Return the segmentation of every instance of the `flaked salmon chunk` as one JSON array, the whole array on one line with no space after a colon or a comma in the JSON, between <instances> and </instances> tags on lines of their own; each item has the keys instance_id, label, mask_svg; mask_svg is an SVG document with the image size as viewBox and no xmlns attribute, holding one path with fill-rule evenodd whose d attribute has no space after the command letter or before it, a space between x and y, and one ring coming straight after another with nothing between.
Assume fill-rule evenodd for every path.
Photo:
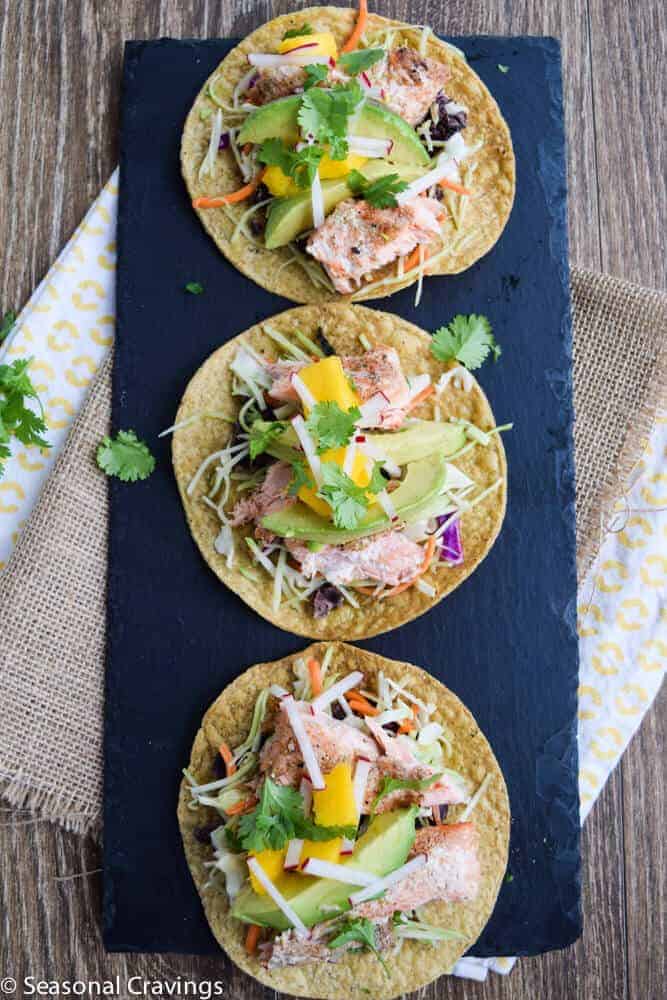
<instances>
[{"instance_id":1,"label":"flaked salmon chunk","mask_svg":"<svg viewBox=\"0 0 667 1000\"><path fill-rule=\"evenodd\" d=\"M347 199L339 203L323 224L311 234L306 245L306 251L323 265L336 290L342 294L349 294L358 289L366 276L414 250L418 245L431 243L440 233L439 219L443 209L437 200L420 195L404 205L392 208L375 208L364 200Z\"/></svg>"},{"instance_id":2,"label":"flaked salmon chunk","mask_svg":"<svg viewBox=\"0 0 667 1000\"><path fill-rule=\"evenodd\" d=\"M360 944L352 940L334 949L329 947L327 941L332 939L341 926L335 919L313 926L308 938L299 937L294 930L285 931L273 940L260 946L261 963L271 969L317 962L335 963L341 960L348 951L358 949ZM393 927L390 919L377 924L375 930L376 947L380 951L388 950L395 942Z\"/></svg>"},{"instance_id":3,"label":"flaked salmon chunk","mask_svg":"<svg viewBox=\"0 0 667 1000\"><path fill-rule=\"evenodd\" d=\"M306 79L306 73L303 67L291 65L287 65L259 71L257 75L243 97L244 101L259 106L267 104L277 99L291 95L304 86Z\"/></svg>"},{"instance_id":4,"label":"flaked salmon chunk","mask_svg":"<svg viewBox=\"0 0 667 1000\"><path fill-rule=\"evenodd\" d=\"M428 860L423 867L389 888L381 899L359 904L350 911L349 917L363 917L375 921L385 920L397 911L407 912L436 900L451 902L466 902L474 899L478 894L481 876L481 869L478 855L479 839L477 830L472 823L461 823L432 827L425 827L417 831L410 858L424 854Z\"/></svg>"},{"instance_id":5,"label":"flaked salmon chunk","mask_svg":"<svg viewBox=\"0 0 667 1000\"><path fill-rule=\"evenodd\" d=\"M391 51L388 56L369 70L369 75L372 83L380 88L383 101L395 112L413 126L421 122L438 95L443 89L449 77L449 71L446 65L435 60L421 55L414 49L403 45Z\"/></svg>"},{"instance_id":6,"label":"flaked salmon chunk","mask_svg":"<svg viewBox=\"0 0 667 1000\"><path fill-rule=\"evenodd\" d=\"M234 507L230 519L230 524L234 527L256 520L270 513L276 512L296 502L296 497L288 496L288 490L292 477L292 470L290 465L284 462L277 462L269 467L266 477L259 487L248 496L239 500Z\"/></svg>"},{"instance_id":7,"label":"flaked salmon chunk","mask_svg":"<svg viewBox=\"0 0 667 1000\"><path fill-rule=\"evenodd\" d=\"M392 586L414 579L423 561L423 552L418 544L399 531L385 531L366 539L341 546L326 545L316 552L310 551L306 545L295 540L286 539L286 544L290 552L301 565L301 571L309 580L319 573L333 584L346 584L356 580L370 579Z\"/></svg>"}]
</instances>

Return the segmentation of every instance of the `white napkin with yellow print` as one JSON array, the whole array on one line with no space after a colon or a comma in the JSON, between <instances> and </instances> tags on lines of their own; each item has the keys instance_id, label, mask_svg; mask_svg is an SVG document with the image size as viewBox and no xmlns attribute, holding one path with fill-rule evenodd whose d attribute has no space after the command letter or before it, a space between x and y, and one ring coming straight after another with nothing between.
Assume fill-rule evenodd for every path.
<instances>
[{"instance_id":1,"label":"white napkin with yellow print","mask_svg":"<svg viewBox=\"0 0 667 1000\"><path fill-rule=\"evenodd\" d=\"M667 475L663 470L667 444L667 415L659 417L625 497L619 500L612 525L603 542L599 556L579 588L578 603L581 660L579 726L581 814L582 822L656 695L667 665L667 613L663 604L667 587ZM14 443L0 487L0 569L6 563L17 537L64 442L69 426L84 400L89 384L113 341L117 180L116 171L59 257L22 312L7 342L0 349L0 362L32 355L31 372L45 406L51 450L27 449ZM483 980L490 969L504 974L511 971L515 958L478 959L467 956L456 964L454 974Z\"/></svg>"}]
</instances>

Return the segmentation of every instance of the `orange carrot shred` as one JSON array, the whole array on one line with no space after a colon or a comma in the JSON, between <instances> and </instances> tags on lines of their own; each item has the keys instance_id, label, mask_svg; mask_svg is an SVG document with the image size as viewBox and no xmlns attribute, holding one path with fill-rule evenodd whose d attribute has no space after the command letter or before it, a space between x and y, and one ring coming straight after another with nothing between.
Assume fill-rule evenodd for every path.
<instances>
[{"instance_id":1,"label":"orange carrot shred","mask_svg":"<svg viewBox=\"0 0 667 1000\"><path fill-rule=\"evenodd\" d=\"M307 667L309 672L312 695L314 697L322 693L323 687L321 667L320 663L314 658L312 657L307 660Z\"/></svg>"},{"instance_id":2,"label":"orange carrot shred","mask_svg":"<svg viewBox=\"0 0 667 1000\"><path fill-rule=\"evenodd\" d=\"M394 587L390 590L386 592L386 596L394 596L401 593L409 588L425 573L429 566L436 547L436 541L435 536L430 536L425 547L425 553L422 565L417 573L412 579Z\"/></svg>"},{"instance_id":3,"label":"orange carrot shred","mask_svg":"<svg viewBox=\"0 0 667 1000\"><path fill-rule=\"evenodd\" d=\"M242 800L224 810L229 815L237 815L251 810L257 804L257 798L252 797Z\"/></svg>"},{"instance_id":4,"label":"orange carrot shred","mask_svg":"<svg viewBox=\"0 0 667 1000\"><path fill-rule=\"evenodd\" d=\"M408 406L406 412L410 412L414 408L419 405L435 391L434 386L431 383L413 397Z\"/></svg>"},{"instance_id":5,"label":"orange carrot shred","mask_svg":"<svg viewBox=\"0 0 667 1000\"><path fill-rule=\"evenodd\" d=\"M419 265L420 261L420 246L417 246L409 255L405 260L404 265L404 273L406 273ZM429 253L428 247L424 247L423 258L423 263L428 259Z\"/></svg>"},{"instance_id":6,"label":"orange carrot shred","mask_svg":"<svg viewBox=\"0 0 667 1000\"><path fill-rule=\"evenodd\" d=\"M357 48L359 40L365 29L368 17L368 11L367 0L360 0L359 5L359 12L355 26L349 37L341 49L342 54Z\"/></svg>"},{"instance_id":7,"label":"orange carrot shred","mask_svg":"<svg viewBox=\"0 0 667 1000\"><path fill-rule=\"evenodd\" d=\"M243 201L252 195L257 189L262 181L264 174L264 168L247 184L236 191L224 196L214 197L200 197L193 200L192 204L194 208L214 208Z\"/></svg>"},{"instance_id":8,"label":"orange carrot shred","mask_svg":"<svg viewBox=\"0 0 667 1000\"><path fill-rule=\"evenodd\" d=\"M223 741L220 746L219 751L222 758L225 763L227 776L232 775L236 770L236 766L234 762L233 755L228 745Z\"/></svg>"},{"instance_id":9,"label":"orange carrot shred","mask_svg":"<svg viewBox=\"0 0 667 1000\"><path fill-rule=\"evenodd\" d=\"M345 695L351 708L360 714L369 716L378 715L379 711L358 691L352 690Z\"/></svg>"},{"instance_id":10,"label":"orange carrot shred","mask_svg":"<svg viewBox=\"0 0 667 1000\"><path fill-rule=\"evenodd\" d=\"M446 178L442 178L437 182L439 186L449 189L458 194L468 196L473 195L471 191L456 183Z\"/></svg>"},{"instance_id":11,"label":"orange carrot shred","mask_svg":"<svg viewBox=\"0 0 667 1000\"><path fill-rule=\"evenodd\" d=\"M261 930L260 925L252 924L248 928L245 939L245 949L248 954L254 954L257 949L258 942Z\"/></svg>"}]
</instances>

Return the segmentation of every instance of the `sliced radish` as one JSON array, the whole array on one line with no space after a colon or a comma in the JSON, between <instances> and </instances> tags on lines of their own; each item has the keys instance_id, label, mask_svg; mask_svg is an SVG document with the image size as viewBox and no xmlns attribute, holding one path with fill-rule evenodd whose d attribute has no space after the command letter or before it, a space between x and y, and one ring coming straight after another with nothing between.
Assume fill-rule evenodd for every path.
<instances>
[{"instance_id":1,"label":"sliced radish","mask_svg":"<svg viewBox=\"0 0 667 1000\"><path fill-rule=\"evenodd\" d=\"M287 919L299 937L308 937L309 933L308 929L295 912L284 897L266 874L256 858L253 857L248 859L248 867L269 895L284 914Z\"/></svg>"},{"instance_id":2,"label":"sliced radish","mask_svg":"<svg viewBox=\"0 0 667 1000\"><path fill-rule=\"evenodd\" d=\"M452 160L446 161L416 180L409 184L407 188L396 195L396 200L398 205L403 205L409 202L444 178L458 182L458 170Z\"/></svg>"},{"instance_id":3,"label":"sliced radish","mask_svg":"<svg viewBox=\"0 0 667 1000\"><path fill-rule=\"evenodd\" d=\"M350 135L347 138L349 152L351 153L370 158L381 158L388 157L393 147L393 142L391 139L366 137Z\"/></svg>"},{"instance_id":4,"label":"sliced radish","mask_svg":"<svg viewBox=\"0 0 667 1000\"><path fill-rule=\"evenodd\" d=\"M321 461L316 451L316 447L314 442L307 430L303 417L299 415L291 421L293 427L298 437L311 469L314 478L318 488L322 485L323 481ZM298 377L293 377L293 385L294 379Z\"/></svg>"},{"instance_id":5,"label":"sliced radish","mask_svg":"<svg viewBox=\"0 0 667 1000\"><path fill-rule=\"evenodd\" d=\"M350 866L328 862L314 858L308 858L301 868L303 873L337 881L352 885L368 887L377 882L377 876L370 873L355 869Z\"/></svg>"},{"instance_id":6,"label":"sliced radish","mask_svg":"<svg viewBox=\"0 0 667 1000\"><path fill-rule=\"evenodd\" d=\"M410 875L419 870L427 864L427 858L425 854L420 854L390 874L382 878L375 879L373 883L353 894L349 898L349 902L353 906L363 902L375 896Z\"/></svg>"},{"instance_id":7,"label":"sliced radish","mask_svg":"<svg viewBox=\"0 0 667 1000\"><path fill-rule=\"evenodd\" d=\"M291 382L304 407L311 409L318 403L315 397L298 374L293 374L291 377Z\"/></svg>"},{"instance_id":8,"label":"sliced radish","mask_svg":"<svg viewBox=\"0 0 667 1000\"><path fill-rule=\"evenodd\" d=\"M387 396L382 392L378 392L371 396L360 408L361 416L356 425L363 428L377 426L380 416L391 404Z\"/></svg>"},{"instance_id":9,"label":"sliced radish","mask_svg":"<svg viewBox=\"0 0 667 1000\"><path fill-rule=\"evenodd\" d=\"M353 717L353 713L344 697L340 697L335 700L339 706L344 713L347 718Z\"/></svg>"},{"instance_id":10,"label":"sliced radish","mask_svg":"<svg viewBox=\"0 0 667 1000\"><path fill-rule=\"evenodd\" d=\"M364 91L366 99L367 98L378 100L384 100L384 93L382 89L372 84L372 83L368 75L365 71L360 74L358 78L361 86Z\"/></svg>"},{"instance_id":11,"label":"sliced radish","mask_svg":"<svg viewBox=\"0 0 667 1000\"><path fill-rule=\"evenodd\" d=\"M436 589L432 585L420 578L416 581L415 585L419 591L423 593L432 598L437 594Z\"/></svg>"},{"instance_id":12,"label":"sliced radish","mask_svg":"<svg viewBox=\"0 0 667 1000\"><path fill-rule=\"evenodd\" d=\"M311 199L313 218L313 225L314 229L318 229L324 224L325 218L325 212L321 181L317 170L314 175L311 187Z\"/></svg>"},{"instance_id":13,"label":"sliced radish","mask_svg":"<svg viewBox=\"0 0 667 1000\"><path fill-rule=\"evenodd\" d=\"M363 674L359 671L353 671L346 677L337 682L324 691L311 702L312 708L316 711L321 711L363 680Z\"/></svg>"},{"instance_id":14,"label":"sliced radish","mask_svg":"<svg viewBox=\"0 0 667 1000\"><path fill-rule=\"evenodd\" d=\"M348 856L353 854L355 845L355 840L348 838L343 838L340 852L341 856Z\"/></svg>"},{"instance_id":15,"label":"sliced radish","mask_svg":"<svg viewBox=\"0 0 667 1000\"><path fill-rule=\"evenodd\" d=\"M386 490L383 490L376 495L376 500L380 505L391 522L393 523L397 522L399 518L389 494Z\"/></svg>"},{"instance_id":16,"label":"sliced radish","mask_svg":"<svg viewBox=\"0 0 667 1000\"><path fill-rule=\"evenodd\" d=\"M285 857L283 866L284 870L288 871L297 869L299 867L301 854L303 846L303 839L292 839L289 842Z\"/></svg>"},{"instance_id":17,"label":"sliced radish","mask_svg":"<svg viewBox=\"0 0 667 1000\"><path fill-rule=\"evenodd\" d=\"M368 779L372 766L369 760L359 758L356 765L353 783L353 792L356 810L359 817L362 815L365 796L365 792Z\"/></svg>"},{"instance_id":18,"label":"sliced radish","mask_svg":"<svg viewBox=\"0 0 667 1000\"><path fill-rule=\"evenodd\" d=\"M312 784L309 778L304 776L301 780L299 791L303 799L303 812L307 818L310 814L312 806Z\"/></svg>"},{"instance_id":19,"label":"sliced radish","mask_svg":"<svg viewBox=\"0 0 667 1000\"><path fill-rule=\"evenodd\" d=\"M289 695L282 703L303 758L306 769L312 782L313 789L324 790L326 786L316 755L293 696Z\"/></svg>"},{"instance_id":20,"label":"sliced radish","mask_svg":"<svg viewBox=\"0 0 667 1000\"><path fill-rule=\"evenodd\" d=\"M380 448L363 435L356 435L355 440L360 446L362 451L375 461L380 463L384 471L386 471L391 478L400 478L401 474L401 467L386 457Z\"/></svg>"},{"instance_id":21,"label":"sliced radish","mask_svg":"<svg viewBox=\"0 0 667 1000\"><path fill-rule=\"evenodd\" d=\"M422 374L408 378L409 386L409 396L410 400L414 399L421 392L431 384L431 377L427 374Z\"/></svg>"},{"instance_id":22,"label":"sliced radish","mask_svg":"<svg viewBox=\"0 0 667 1000\"><path fill-rule=\"evenodd\" d=\"M274 68L289 65L303 66L313 64L329 64L329 57L325 55L319 55L296 50L293 52L282 54L252 53L248 54L248 60L251 65L258 68Z\"/></svg>"},{"instance_id":23,"label":"sliced radish","mask_svg":"<svg viewBox=\"0 0 667 1000\"><path fill-rule=\"evenodd\" d=\"M315 42L311 42L307 43L304 43L298 46L289 49L288 53L283 54L289 54L300 51L305 49L309 49L317 47L319 43Z\"/></svg>"},{"instance_id":24,"label":"sliced radish","mask_svg":"<svg viewBox=\"0 0 667 1000\"><path fill-rule=\"evenodd\" d=\"M269 693L277 698L281 699L287 696L289 692L281 686L276 684L274 684L269 687Z\"/></svg>"},{"instance_id":25,"label":"sliced radish","mask_svg":"<svg viewBox=\"0 0 667 1000\"><path fill-rule=\"evenodd\" d=\"M343 470L346 475L351 476L353 470L357 450L355 445L352 441L346 448L345 458L343 465Z\"/></svg>"},{"instance_id":26,"label":"sliced radish","mask_svg":"<svg viewBox=\"0 0 667 1000\"><path fill-rule=\"evenodd\" d=\"M236 86L233 92L233 103L235 106L241 96L241 95L247 91L255 81L258 75L256 69L254 67L243 76Z\"/></svg>"}]
</instances>

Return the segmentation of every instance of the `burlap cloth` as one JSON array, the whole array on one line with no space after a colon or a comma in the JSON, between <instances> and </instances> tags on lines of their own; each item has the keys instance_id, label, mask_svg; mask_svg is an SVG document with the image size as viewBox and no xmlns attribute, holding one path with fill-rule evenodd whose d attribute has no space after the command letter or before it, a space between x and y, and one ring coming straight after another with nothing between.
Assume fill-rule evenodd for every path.
<instances>
[{"instance_id":1,"label":"burlap cloth","mask_svg":"<svg viewBox=\"0 0 667 1000\"><path fill-rule=\"evenodd\" d=\"M11 804L26 806L74 831L98 833L101 827L103 754L102 750L105 617L107 482L94 462L95 446L109 428L111 391L111 358L102 367L54 470L0 580L0 790ZM572 272L574 330L575 441L578 480L577 529L580 574L585 571L599 547L610 506L620 495L648 434L656 409L665 400L667 295L639 288L620 280L575 268Z\"/></svg>"}]
</instances>

